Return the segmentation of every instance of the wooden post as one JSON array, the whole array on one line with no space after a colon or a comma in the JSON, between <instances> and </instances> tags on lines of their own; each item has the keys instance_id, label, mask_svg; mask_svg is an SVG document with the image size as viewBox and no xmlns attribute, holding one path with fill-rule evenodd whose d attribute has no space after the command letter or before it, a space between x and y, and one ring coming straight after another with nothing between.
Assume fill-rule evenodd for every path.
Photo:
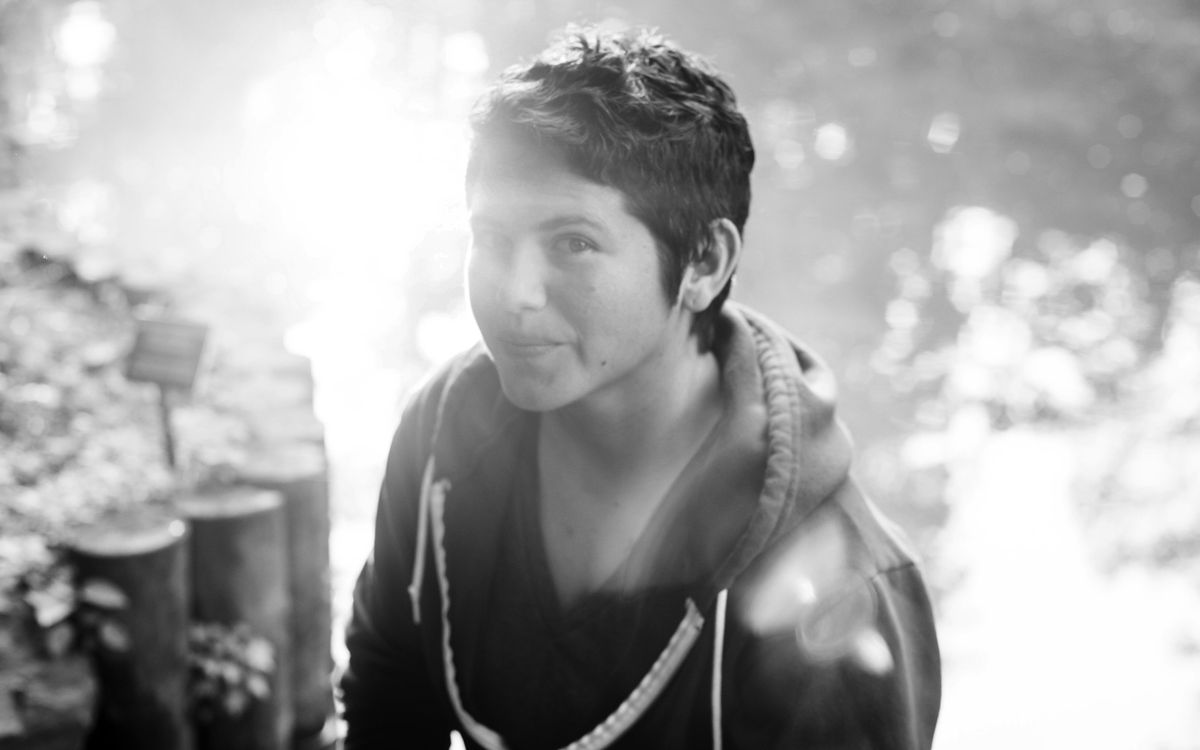
<instances>
[{"instance_id":1,"label":"wooden post","mask_svg":"<svg viewBox=\"0 0 1200 750\"><path fill-rule=\"evenodd\" d=\"M129 649L119 653L98 649L96 663L101 692L96 721L87 748L121 748L125 750L190 750L193 742L187 715L188 623L187 527L184 521L155 509L140 507L114 514L76 534L70 546L81 584L96 578L113 584L127 596L128 606L111 614L117 625L128 635Z\"/></svg>"},{"instance_id":2,"label":"wooden post","mask_svg":"<svg viewBox=\"0 0 1200 750\"><path fill-rule=\"evenodd\" d=\"M310 444L262 447L251 454L238 473L239 481L262 488L280 491L284 497L288 539L288 563L292 604L292 655L296 737L301 739L320 733L325 723L333 714L332 683L332 602L329 546L330 526L327 463L323 450Z\"/></svg>"},{"instance_id":3,"label":"wooden post","mask_svg":"<svg viewBox=\"0 0 1200 750\"><path fill-rule=\"evenodd\" d=\"M255 409L246 415L251 435L256 442L263 445L274 445L296 443L309 443L323 449L325 440L324 426L307 404L270 406L264 409Z\"/></svg>"},{"instance_id":4,"label":"wooden post","mask_svg":"<svg viewBox=\"0 0 1200 750\"><path fill-rule=\"evenodd\" d=\"M221 397L229 406L251 412L271 409L284 406L313 407L314 383L311 363L307 358L273 347L247 345L229 354L221 369L221 377L229 380L230 389Z\"/></svg>"},{"instance_id":5,"label":"wooden post","mask_svg":"<svg viewBox=\"0 0 1200 750\"><path fill-rule=\"evenodd\" d=\"M287 542L282 496L278 492L241 487L224 488L182 496L175 501L179 511L191 523L192 617L195 622L233 626L244 622L254 634L267 639L275 649L275 670L270 679L270 697L251 705L243 716L235 718L218 717L197 729L199 750L287 750L291 744L293 725L290 622L290 603L287 578Z\"/></svg>"},{"instance_id":6,"label":"wooden post","mask_svg":"<svg viewBox=\"0 0 1200 750\"><path fill-rule=\"evenodd\" d=\"M173 469L177 466L175 444L168 391L166 386L158 385L160 418L163 434L165 457L168 468Z\"/></svg>"}]
</instances>

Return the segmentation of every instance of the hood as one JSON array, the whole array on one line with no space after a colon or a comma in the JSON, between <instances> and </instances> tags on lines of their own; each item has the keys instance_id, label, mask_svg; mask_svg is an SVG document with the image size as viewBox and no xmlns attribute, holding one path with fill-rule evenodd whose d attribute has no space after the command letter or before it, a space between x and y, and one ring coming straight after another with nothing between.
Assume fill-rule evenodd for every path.
<instances>
[{"instance_id":1,"label":"hood","mask_svg":"<svg viewBox=\"0 0 1200 750\"><path fill-rule=\"evenodd\" d=\"M644 572L637 585L684 583L693 586L693 596L702 606L751 566L774 541L790 533L847 479L853 450L847 433L835 416L836 384L826 364L766 318L742 306L729 303L719 323L714 350L721 364L725 414L677 482L638 548Z\"/></svg>"}]
</instances>

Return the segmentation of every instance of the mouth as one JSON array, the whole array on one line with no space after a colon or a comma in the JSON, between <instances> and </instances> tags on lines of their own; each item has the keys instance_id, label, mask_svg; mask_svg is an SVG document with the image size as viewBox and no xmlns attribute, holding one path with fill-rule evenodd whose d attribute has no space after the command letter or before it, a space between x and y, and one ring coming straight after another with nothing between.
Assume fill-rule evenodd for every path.
<instances>
[{"instance_id":1,"label":"mouth","mask_svg":"<svg viewBox=\"0 0 1200 750\"><path fill-rule=\"evenodd\" d=\"M506 338L502 337L497 339L497 343L502 350L512 355L526 357L532 357L547 353L562 345L561 342L551 340L514 337Z\"/></svg>"}]
</instances>

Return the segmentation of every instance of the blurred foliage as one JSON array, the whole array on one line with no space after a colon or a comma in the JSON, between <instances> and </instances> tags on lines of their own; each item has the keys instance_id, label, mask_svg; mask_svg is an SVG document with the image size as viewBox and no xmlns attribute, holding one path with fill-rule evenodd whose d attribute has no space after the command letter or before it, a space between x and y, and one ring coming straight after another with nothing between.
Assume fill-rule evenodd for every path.
<instances>
[{"instance_id":1,"label":"blurred foliage","mask_svg":"<svg viewBox=\"0 0 1200 750\"><path fill-rule=\"evenodd\" d=\"M138 316L160 316L168 309L158 296L131 289L116 278L84 279L75 264L34 251L39 234L20 222L9 221L0 239L20 250L0 262L0 663L33 658L56 658L73 649L110 654L128 650L128 636L111 613L125 606L123 594L102 581L88 580L76 589L64 550L74 532L123 507L167 502L178 487L220 480L243 458L250 439L245 392L251 380L225 356L214 353L192 399L170 393L178 466L166 466L157 394L153 386L128 381L123 373ZM258 404L270 403L259 387Z\"/></svg>"},{"instance_id":2,"label":"blurred foliage","mask_svg":"<svg viewBox=\"0 0 1200 750\"><path fill-rule=\"evenodd\" d=\"M127 295L116 284L83 284L66 265L32 251L21 255L17 262L0 263L0 524L9 533L36 532L58 540L72 524L85 523L114 507L160 498L171 482L163 461L153 392L125 380L121 367L132 336L132 309Z\"/></svg>"},{"instance_id":3,"label":"blurred foliage","mask_svg":"<svg viewBox=\"0 0 1200 750\"><path fill-rule=\"evenodd\" d=\"M129 605L126 595L111 582L96 577L79 583L61 548L47 546L43 537L26 536L0 538L0 669L10 668L35 659L59 659L72 652L111 656L128 652L132 645L127 631L117 615Z\"/></svg>"},{"instance_id":4,"label":"blurred foliage","mask_svg":"<svg viewBox=\"0 0 1200 750\"><path fill-rule=\"evenodd\" d=\"M195 623L189 629L189 691L190 709L199 723L209 723L219 717L236 718L245 713L254 703L270 697L272 676L275 671L275 649L269 641L255 634L244 623L231 627L213 623Z\"/></svg>"}]
</instances>

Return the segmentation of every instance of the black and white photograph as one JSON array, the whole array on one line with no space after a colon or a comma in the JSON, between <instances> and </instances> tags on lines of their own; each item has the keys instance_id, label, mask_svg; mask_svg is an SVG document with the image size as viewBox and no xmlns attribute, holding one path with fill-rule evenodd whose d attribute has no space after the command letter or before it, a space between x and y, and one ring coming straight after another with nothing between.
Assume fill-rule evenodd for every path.
<instances>
[{"instance_id":1,"label":"black and white photograph","mask_svg":"<svg viewBox=\"0 0 1200 750\"><path fill-rule=\"evenodd\" d=\"M1192 0L614 0L0 0L0 750L1200 750L1200 5Z\"/></svg>"}]
</instances>

